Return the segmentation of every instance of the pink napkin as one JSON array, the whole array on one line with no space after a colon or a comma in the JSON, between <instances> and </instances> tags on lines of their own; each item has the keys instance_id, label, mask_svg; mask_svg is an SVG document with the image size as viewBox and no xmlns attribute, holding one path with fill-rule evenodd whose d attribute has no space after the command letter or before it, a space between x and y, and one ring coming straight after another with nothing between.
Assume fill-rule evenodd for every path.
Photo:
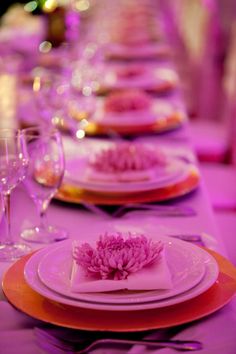
<instances>
[{"instance_id":1,"label":"pink napkin","mask_svg":"<svg viewBox=\"0 0 236 354\"><path fill-rule=\"evenodd\" d=\"M92 279L87 277L84 270L74 261L73 262L71 277L71 287L72 291L77 292L99 292L112 291L124 289L135 290L144 290L167 289L171 289L173 285L172 283L171 274L168 266L166 256L164 248L160 258L157 262L143 268L135 273L129 274L128 278L123 280L108 280L98 279L100 280Z\"/></svg>"}]
</instances>

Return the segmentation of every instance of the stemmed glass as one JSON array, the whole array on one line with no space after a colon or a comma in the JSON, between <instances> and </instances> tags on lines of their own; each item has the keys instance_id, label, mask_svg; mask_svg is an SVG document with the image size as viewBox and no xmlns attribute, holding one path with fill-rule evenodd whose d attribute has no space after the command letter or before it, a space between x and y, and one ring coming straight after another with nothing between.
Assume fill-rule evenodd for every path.
<instances>
[{"instance_id":1,"label":"stemmed glass","mask_svg":"<svg viewBox=\"0 0 236 354\"><path fill-rule=\"evenodd\" d=\"M5 239L0 242L0 261L10 261L15 260L26 254L31 250L29 246L21 243L15 243L11 232L10 211L10 199L11 191L25 178L28 162L28 157L25 139L23 134L20 131L12 129L0 129L0 190L4 206L4 212L7 225Z\"/></svg>"},{"instance_id":2,"label":"stemmed glass","mask_svg":"<svg viewBox=\"0 0 236 354\"><path fill-rule=\"evenodd\" d=\"M60 132L53 128L46 130L41 127L33 127L22 130L26 140L29 157L29 163L27 176L24 183L38 210L40 217L40 224L31 228L23 230L21 237L28 241L42 243L49 243L62 240L67 238L68 234L65 229L54 226L48 225L46 215L47 208L52 198L57 191L62 181L64 173L65 165L63 149Z\"/></svg>"},{"instance_id":3,"label":"stemmed glass","mask_svg":"<svg viewBox=\"0 0 236 354\"><path fill-rule=\"evenodd\" d=\"M90 116L91 116L95 108L95 103L92 95L87 96L83 96L76 87L73 86L68 77L53 78L52 76L46 80L44 77L37 76L39 77L35 77L33 88L35 103L41 119L41 123L47 127L49 124L61 131L71 134L72 136L76 136L77 130L79 129L81 121L85 120Z\"/></svg>"}]
</instances>

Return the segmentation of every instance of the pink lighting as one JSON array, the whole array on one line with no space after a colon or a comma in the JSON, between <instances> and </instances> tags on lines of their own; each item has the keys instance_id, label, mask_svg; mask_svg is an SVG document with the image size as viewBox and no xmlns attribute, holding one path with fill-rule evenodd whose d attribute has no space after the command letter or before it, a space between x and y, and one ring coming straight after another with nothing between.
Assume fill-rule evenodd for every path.
<instances>
[{"instance_id":1,"label":"pink lighting","mask_svg":"<svg viewBox=\"0 0 236 354\"><path fill-rule=\"evenodd\" d=\"M1 2L0 15L0 181L2 192L0 214L0 354L37 354L75 352L91 343L86 352L117 354L171 353L176 350L196 350L205 354L235 354L236 304L236 164L236 0L54 0L18 1ZM4 128L10 128L15 134L9 137Z\"/></svg>"}]
</instances>

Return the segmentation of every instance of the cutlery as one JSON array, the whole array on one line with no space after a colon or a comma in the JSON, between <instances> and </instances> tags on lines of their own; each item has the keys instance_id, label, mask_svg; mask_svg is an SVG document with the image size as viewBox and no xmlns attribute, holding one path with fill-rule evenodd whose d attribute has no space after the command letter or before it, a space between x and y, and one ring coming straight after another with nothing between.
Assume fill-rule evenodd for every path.
<instances>
[{"instance_id":1,"label":"cutlery","mask_svg":"<svg viewBox=\"0 0 236 354\"><path fill-rule=\"evenodd\" d=\"M126 214L131 212L140 211L149 211L153 214L157 216L163 217L174 216L196 216L196 211L192 207L186 206L174 206L166 205L144 204L139 203L133 204L127 204L120 207L112 212L107 211L100 207L94 204L83 202L83 206L87 209L96 214L103 217L116 218L121 218Z\"/></svg>"},{"instance_id":2,"label":"cutlery","mask_svg":"<svg viewBox=\"0 0 236 354\"><path fill-rule=\"evenodd\" d=\"M161 216L195 216L196 212L192 207L184 205L184 206L161 205L149 204L140 204L136 203L138 204L127 204L117 209L112 215L113 217L118 218L119 218L125 215L126 213L134 211L142 210L146 210L155 212L156 215Z\"/></svg>"},{"instance_id":3,"label":"cutlery","mask_svg":"<svg viewBox=\"0 0 236 354\"><path fill-rule=\"evenodd\" d=\"M182 351L194 351L203 349L202 343L198 341L186 340L143 340L120 339L114 338L110 338L88 339L76 341L72 341L56 337L45 330L40 328L35 328L34 331L38 345L49 352L56 354L57 353L74 353L78 354L89 353L91 349L96 346L100 346L109 344L114 345L114 344L139 345L143 345L154 348L162 348L164 347Z\"/></svg>"},{"instance_id":4,"label":"cutlery","mask_svg":"<svg viewBox=\"0 0 236 354\"><path fill-rule=\"evenodd\" d=\"M112 217L112 214L104 210L100 207L94 204L89 203L85 202L82 202L82 204L86 209L99 216L107 218L107 217L110 218Z\"/></svg>"},{"instance_id":5,"label":"cutlery","mask_svg":"<svg viewBox=\"0 0 236 354\"><path fill-rule=\"evenodd\" d=\"M186 206L166 206L147 204L128 204L119 208L114 212L110 213L97 206L93 204L85 203L84 201L83 206L92 212L103 217L107 217L112 218L112 217L119 218L128 213L134 211L145 210L153 212L158 216L162 217L173 216L192 216L196 215L196 211L192 207ZM190 242L197 244L201 246L205 246L201 234L190 234L182 233L180 234L167 234L167 236L180 239L185 241Z\"/></svg>"}]
</instances>

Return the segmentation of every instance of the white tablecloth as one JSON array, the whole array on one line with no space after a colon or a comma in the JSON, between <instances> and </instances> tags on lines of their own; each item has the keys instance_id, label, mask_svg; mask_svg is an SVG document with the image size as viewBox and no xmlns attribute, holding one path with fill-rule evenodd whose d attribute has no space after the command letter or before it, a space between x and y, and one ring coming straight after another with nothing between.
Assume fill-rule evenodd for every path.
<instances>
[{"instance_id":1,"label":"white tablecloth","mask_svg":"<svg viewBox=\"0 0 236 354\"><path fill-rule=\"evenodd\" d=\"M147 212L133 212L120 219L113 219L109 217L94 214L78 205L69 205L57 202L51 204L48 211L48 218L50 222L68 229L71 238L84 239L88 240L94 233L98 234L104 230L123 231L144 231L148 233L158 232L165 233L198 233L207 235L204 239L206 246L215 250L226 256L223 242L218 233L203 181L201 181L199 189L170 203L174 205L188 205L196 209L197 215L189 217L158 217ZM181 331L176 337L180 339L197 339L202 341L204 346L203 354L234 354L236 350L235 332L236 326L236 299L235 299L221 310L203 320L194 322ZM34 342L33 328L34 321L14 309L3 301L0 305L0 353L8 354L15 353L17 344L17 354L41 353ZM12 230L14 235L19 235L20 230L38 222L38 216L34 205L22 185L12 192ZM171 140L167 137L166 141L171 141L172 146L176 145L180 151L190 154L188 142L180 143L178 139ZM0 263L0 269L1 275L11 265L8 263ZM132 347L131 353L145 353L145 348ZM176 351L168 349L160 349L157 353L171 353ZM154 336L166 336L166 331L157 331ZM102 353L110 353L110 351L98 350L96 351ZM1 230L3 233L4 222L1 222ZM117 353L124 353L128 351L122 351L117 349ZM38 245L30 245L35 249ZM5 300L2 293L0 299ZM152 137L148 141L157 139ZM163 140L161 137L158 141Z\"/></svg>"}]
</instances>

